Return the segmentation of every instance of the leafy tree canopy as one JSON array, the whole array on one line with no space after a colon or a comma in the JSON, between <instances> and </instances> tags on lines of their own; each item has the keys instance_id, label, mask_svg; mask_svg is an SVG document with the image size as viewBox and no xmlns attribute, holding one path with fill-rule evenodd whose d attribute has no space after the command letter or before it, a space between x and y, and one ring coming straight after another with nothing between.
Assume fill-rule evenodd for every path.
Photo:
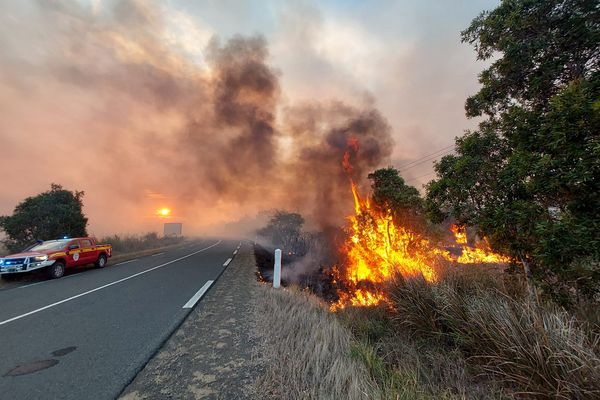
<instances>
[{"instance_id":1,"label":"leafy tree canopy","mask_svg":"<svg viewBox=\"0 0 600 400\"><path fill-rule=\"evenodd\" d=\"M6 247L12 251L19 251L25 248L37 240L48 240L60 238L67 236L72 237L87 236L86 228L88 220L83 214L82 210L83 204L82 200L84 193L79 191L73 192L63 189L61 185L52 184L50 190L35 196L27 198L16 206L12 216L0 216L0 227L8 237L5 241Z\"/></svg>"},{"instance_id":2,"label":"leafy tree canopy","mask_svg":"<svg viewBox=\"0 0 600 400\"><path fill-rule=\"evenodd\" d=\"M303 247L302 227L305 221L303 217L297 213L292 213L280 210L277 210L271 218L268 224L264 227L258 230L257 234L266 239L275 247L281 248L283 251L297 253L302 251L301 247Z\"/></svg>"},{"instance_id":3,"label":"leafy tree canopy","mask_svg":"<svg viewBox=\"0 0 600 400\"><path fill-rule=\"evenodd\" d=\"M379 208L385 210L391 210L395 221L402 225L408 225L415 226L423 213L423 201L417 189L406 184L404 180L395 168L390 167L377 170L367 176L371 180L372 196L372 202Z\"/></svg>"},{"instance_id":4,"label":"leafy tree canopy","mask_svg":"<svg viewBox=\"0 0 600 400\"><path fill-rule=\"evenodd\" d=\"M598 267L600 248L600 10L597 0L505 0L493 11L481 13L463 33L463 40L475 46L479 59L491 60L491 64L480 76L481 90L466 101L466 115L485 117L476 132L468 132L456 141L456 155L445 156L436 166L438 177L428 185L427 210L435 221L451 215L460 222L476 226L490 239L493 246L531 265L535 276L541 277L551 274L565 281L576 282L583 290L594 291L600 278ZM574 268L575 260L590 259L587 270Z\"/></svg>"}]
</instances>

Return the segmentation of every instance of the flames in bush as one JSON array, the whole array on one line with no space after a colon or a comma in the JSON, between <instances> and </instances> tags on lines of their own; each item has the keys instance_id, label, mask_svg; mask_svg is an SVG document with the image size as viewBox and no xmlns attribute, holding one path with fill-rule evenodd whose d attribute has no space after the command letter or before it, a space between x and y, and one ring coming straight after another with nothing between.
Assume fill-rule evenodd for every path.
<instances>
[{"instance_id":1,"label":"flames in bush","mask_svg":"<svg viewBox=\"0 0 600 400\"><path fill-rule=\"evenodd\" d=\"M368 198L362 201L355 184L351 181L351 187L354 198L355 212L349 219L346 238L340 251L345 259L343 268L334 268L335 283L340 287L338 292L339 300L331 306L332 311L349 305L362 306L375 305L385 300L383 285L394 273L399 273L406 277L421 275L428 281L436 281L436 266L443 262L467 264L484 263L504 263L510 260L505 257L491 252L485 240L473 247L469 246L465 229L456 225L451 226L460 255L456 256L446 249L435 246L425 238L409 229L394 222L391 211L382 211L372 206Z\"/></svg>"},{"instance_id":2,"label":"flames in bush","mask_svg":"<svg viewBox=\"0 0 600 400\"><path fill-rule=\"evenodd\" d=\"M465 228L457 225L452 225L451 230L454 235L457 244L462 245L462 251L460 256L455 260L459 263L465 264L482 263L506 263L511 260L507 257L497 254L490 251L490 246L485 238L481 241L477 243L475 247L472 247L468 245L466 230Z\"/></svg>"}]
</instances>

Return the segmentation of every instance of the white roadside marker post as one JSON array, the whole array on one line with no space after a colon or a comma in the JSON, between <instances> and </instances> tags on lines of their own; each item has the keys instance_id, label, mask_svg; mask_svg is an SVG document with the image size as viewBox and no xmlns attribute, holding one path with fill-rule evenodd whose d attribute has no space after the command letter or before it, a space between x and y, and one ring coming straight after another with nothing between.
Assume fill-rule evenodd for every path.
<instances>
[{"instance_id":1,"label":"white roadside marker post","mask_svg":"<svg viewBox=\"0 0 600 400\"><path fill-rule=\"evenodd\" d=\"M281 275L281 268L282 252L280 249L276 249L275 252L274 269L273 282L273 286L274 288L278 288L280 287Z\"/></svg>"}]
</instances>

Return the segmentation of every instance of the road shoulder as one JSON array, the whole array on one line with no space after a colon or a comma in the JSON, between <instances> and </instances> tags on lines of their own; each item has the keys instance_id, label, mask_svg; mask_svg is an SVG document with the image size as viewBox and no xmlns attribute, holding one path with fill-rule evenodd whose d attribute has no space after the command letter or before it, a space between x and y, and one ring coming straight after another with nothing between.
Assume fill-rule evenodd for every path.
<instances>
[{"instance_id":1,"label":"road shoulder","mask_svg":"<svg viewBox=\"0 0 600 400\"><path fill-rule=\"evenodd\" d=\"M260 363L253 355L256 339L253 335L253 309L256 297L255 261L251 246L245 243L223 274L198 304L179 328L123 392L121 398L127 400L158 399L203 399L207 398L250 399L254 398L254 382L262 370Z\"/></svg>"}]
</instances>

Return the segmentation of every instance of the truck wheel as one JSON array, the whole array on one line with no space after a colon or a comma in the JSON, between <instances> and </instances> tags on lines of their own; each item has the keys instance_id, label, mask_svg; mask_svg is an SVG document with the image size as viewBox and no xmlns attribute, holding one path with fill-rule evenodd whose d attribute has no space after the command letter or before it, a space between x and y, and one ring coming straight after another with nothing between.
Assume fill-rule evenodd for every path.
<instances>
[{"instance_id":1,"label":"truck wheel","mask_svg":"<svg viewBox=\"0 0 600 400\"><path fill-rule=\"evenodd\" d=\"M48 274L51 279L56 279L60 278L64 276L65 270L65 264L61 261L56 261L55 263L48 267Z\"/></svg>"},{"instance_id":2,"label":"truck wheel","mask_svg":"<svg viewBox=\"0 0 600 400\"><path fill-rule=\"evenodd\" d=\"M98 268L104 268L106 265L107 264L107 260L106 256L107 255L101 254L98 259L95 263L95 267Z\"/></svg>"}]
</instances>

